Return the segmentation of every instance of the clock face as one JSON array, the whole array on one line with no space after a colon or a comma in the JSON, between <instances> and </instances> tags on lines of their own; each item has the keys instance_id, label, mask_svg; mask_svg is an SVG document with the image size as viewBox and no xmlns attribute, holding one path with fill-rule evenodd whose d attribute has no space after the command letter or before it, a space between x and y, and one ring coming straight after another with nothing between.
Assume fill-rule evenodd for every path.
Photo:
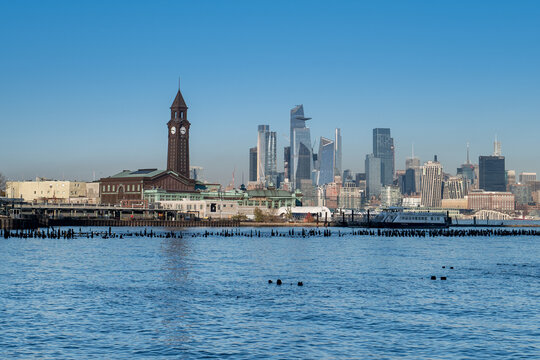
<instances>
[{"instance_id":1,"label":"clock face","mask_svg":"<svg viewBox=\"0 0 540 360\"><path fill-rule=\"evenodd\" d=\"M186 134L186 129L183 125L180 129L180 133L183 135Z\"/></svg>"},{"instance_id":2,"label":"clock face","mask_svg":"<svg viewBox=\"0 0 540 360\"><path fill-rule=\"evenodd\" d=\"M176 132L176 128L174 125L173 127L171 127L170 131L172 135L173 133L173 136Z\"/></svg>"}]
</instances>

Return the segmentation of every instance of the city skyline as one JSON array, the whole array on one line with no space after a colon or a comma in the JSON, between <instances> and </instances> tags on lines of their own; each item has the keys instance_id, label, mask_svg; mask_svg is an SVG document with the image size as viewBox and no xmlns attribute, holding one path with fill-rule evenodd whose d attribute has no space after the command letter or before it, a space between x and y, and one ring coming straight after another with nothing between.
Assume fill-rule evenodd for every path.
<instances>
[{"instance_id":1,"label":"city skyline","mask_svg":"<svg viewBox=\"0 0 540 360\"><path fill-rule=\"evenodd\" d=\"M524 3L519 8L495 2L487 6L468 4L466 15L461 4L424 4L412 11L404 4L389 2L384 6L343 2L328 9L320 3L266 6L243 4L169 4L166 12L164 6L135 3L131 6L95 4L82 11L66 2L59 11L37 2L32 6L5 3L0 8L6 16L0 27L6 55L0 60L2 78L0 104L1 133L6 135L0 145L0 171L9 179L19 180L40 177L92 180L117 173L125 168L167 168L162 155L168 148L163 126L180 75L185 99L190 104L191 138L191 164L204 167L207 180L228 184L236 167L236 178L249 177L245 150L253 146L253 129L259 124L269 124L277 136L277 169L283 169L283 147L288 144L289 110L296 104L305 104L312 140L329 134L341 127L343 140L343 168L363 173L365 156L371 152L372 128L390 128L395 142L395 170L404 169L412 142L422 164L437 154L445 172L453 174L466 160L466 143L470 143L472 163L477 163L479 156L492 154L494 136L498 135L508 170L540 173L535 134L539 131L538 78L539 51L530 45L539 34L535 25L540 9L535 3ZM175 26L174 12L189 11L192 17L182 19L182 26ZM324 21L328 26L313 29L307 25ZM298 27L281 29L294 18ZM219 154L212 152L212 143L220 143ZM290 56L299 49L304 56ZM294 16L302 8L303 18ZM245 31L257 25L255 32Z\"/></svg>"}]
</instances>

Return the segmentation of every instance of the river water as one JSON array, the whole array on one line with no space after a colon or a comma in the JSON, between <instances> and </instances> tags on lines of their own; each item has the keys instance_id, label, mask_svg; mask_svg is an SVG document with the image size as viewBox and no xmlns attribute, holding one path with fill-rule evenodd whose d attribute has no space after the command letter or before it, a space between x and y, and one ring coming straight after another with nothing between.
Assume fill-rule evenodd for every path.
<instances>
[{"instance_id":1,"label":"river water","mask_svg":"<svg viewBox=\"0 0 540 360\"><path fill-rule=\"evenodd\" d=\"M354 358L364 359L533 358L540 358L540 239L536 237L410 238L388 238L372 236L345 236L297 238L283 237L261 237L190 237L190 232L201 232L197 229L184 231L184 238L155 238L126 236L122 239L97 237L66 240L0 238L0 358L34 358L57 359L215 358L220 359L283 358L289 359ZM120 228L113 231L123 233L134 230ZM279 277L284 285L275 285Z\"/></svg>"}]
</instances>

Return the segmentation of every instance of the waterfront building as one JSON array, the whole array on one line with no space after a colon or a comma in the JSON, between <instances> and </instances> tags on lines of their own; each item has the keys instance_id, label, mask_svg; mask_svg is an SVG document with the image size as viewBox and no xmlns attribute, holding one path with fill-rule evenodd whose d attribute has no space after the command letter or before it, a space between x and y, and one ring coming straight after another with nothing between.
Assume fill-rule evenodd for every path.
<instances>
[{"instance_id":1,"label":"waterfront building","mask_svg":"<svg viewBox=\"0 0 540 360\"><path fill-rule=\"evenodd\" d=\"M480 190L470 191L467 197L468 201L468 209L477 210L488 210L507 211L507 212L515 210L515 197L512 193L508 192L492 192Z\"/></svg>"},{"instance_id":2,"label":"waterfront building","mask_svg":"<svg viewBox=\"0 0 540 360\"><path fill-rule=\"evenodd\" d=\"M445 199L443 198L441 204L442 202L441 208L446 209L455 209L464 210L468 209L468 201L467 197L463 197L465 198L449 199Z\"/></svg>"},{"instance_id":3,"label":"waterfront building","mask_svg":"<svg viewBox=\"0 0 540 360\"><path fill-rule=\"evenodd\" d=\"M437 160L436 155L434 161L429 161L425 163L422 169L421 202L422 206L436 208L441 207L442 193L442 182L443 178L442 165Z\"/></svg>"},{"instance_id":4,"label":"waterfront building","mask_svg":"<svg viewBox=\"0 0 540 360\"><path fill-rule=\"evenodd\" d=\"M160 189L146 190L144 193L144 198L146 203L154 205L157 209L175 210L184 215L189 214L195 215L199 217L226 218L230 218L237 215L244 215L252 217L256 208L272 212L281 207L293 207L301 205L301 194L298 192L293 193L282 190L276 190L260 189L243 191L236 189L228 191L222 191L218 188L209 188L196 193L173 193L164 191Z\"/></svg>"},{"instance_id":5,"label":"waterfront building","mask_svg":"<svg viewBox=\"0 0 540 360\"><path fill-rule=\"evenodd\" d=\"M538 180L537 179L537 174L532 172L523 172L519 174L519 182L522 184L526 184L530 182Z\"/></svg>"},{"instance_id":6,"label":"waterfront building","mask_svg":"<svg viewBox=\"0 0 540 360\"><path fill-rule=\"evenodd\" d=\"M373 155L376 157L381 159L381 185L393 185L394 169L394 142L391 136L389 128L375 128L373 131Z\"/></svg>"},{"instance_id":7,"label":"waterfront building","mask_svg":"<svg viewBox=\"0 0 540 360\"><path fill-rule=\"evenodd\" d=\"M187 118L187 112L188 108L179 89L171 106L171 117L167 124L168 136L167 170L160 170L156 168L140 169L136 171L125 170L113 176L100 179L100 196L102 204L116 204L144 206L143 193L145 189L161 188L167 191L194 192L196 184L195 180L190 179L189 148L190 123Z\"/></svg>"},{"instance_id":8,"label":"waterfront building","mask_svg":"<svg viewBox=\"0 0 540 360\"><path fill-rule=\"evenodd\" d=\"M381 159L373 155L375 154L366 155L365 163L366 183L366 191L368 199L379 196L381 189Z\"/></svg>"},{"instance_id":9,"label":"waterfront building","mask_svg":"<svg viewBox=\"0 0 540 360\"><path fill-rule=\"evenodd\" d=\"M479 156L479 188L486 191L502 192L506 191L505 166L505 160L504 156Z\"/></svg>"},{"instance_id":10,"label":"waterfront building","mask_svg":"<svg viewBox=\"0 0 540 360\"><path fill-rule=\"evenodd\" d=\"M259 125L258 128L257 155L257 181L264 184L267 186L275 186L277 182L277 163L276 140L276 132L271 132L269 125Z\"/></svg>"},{"instance_id":11,"label":"waterfront building","mask_svg":"<svg viewBox=\"0 0 540 360\"><path fill-rule=\"evenodd\" d=\"M319 169L317 185L322 185L330 183L334 181L335 171L335 167L334 163L335 159L335 144L332 140L322 137L320 139L318 157L318 167Z\"/></svg>"},{"instance_id":12,"label":"waterfront building","mask_svg":"<svg viewBox=\"0 0 540 360\"><path fill-rule=\"evenodd\" d=\"M6 186L5 193L8 198L21 199L26 202L43 203L85 203L94 204L99 203L99 183L92 183L76 181L52 180L38 177L35 181L10 181L6 182Z\"/></svg>"},{"instance_id":13,"label":"waterfront building","mask_svg":"<svg viewBox=\"0 0 540 360\"><path fill-rule=\"evenodd\" d=\"M312 172L312 167L313 157L311 145L310 129L306 125L306 121L312 119L304 116L304 112L303 105L298 105L291 110L290 119L290 139L291 143L290 148L290 159L289 164L291 181L293 189L301 188L300 187L302 180L311 180Z\"/></svg>"},{"instance_id":14,"label":"waterfront building","mask_svg":"<svg viewBox=\"0 0 540 360\"><path fill-rule=\"evenodd\" d=\"M251 182L256 182L257 180L257 162L258 158L257 153L257 147L251 147L249 153L249 174L248 181Z\"/></svg>"}]
</instances>

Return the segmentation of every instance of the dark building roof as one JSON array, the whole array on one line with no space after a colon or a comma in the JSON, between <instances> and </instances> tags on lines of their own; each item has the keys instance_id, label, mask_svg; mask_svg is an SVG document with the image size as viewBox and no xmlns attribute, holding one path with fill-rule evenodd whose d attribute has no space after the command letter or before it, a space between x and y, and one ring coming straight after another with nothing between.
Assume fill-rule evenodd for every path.
<instances>
[{"instance_id":1,"label":"dark building roof","mask_svg":"<svg viewBox=\"0 0 540 360\"><path fill-rule=\"evenodd\" d=\"M175 108L182 109L187 109L187 106L181 93L179 89L171 107L171 109L177 109Z\"/></svg>"}]
</instances>

